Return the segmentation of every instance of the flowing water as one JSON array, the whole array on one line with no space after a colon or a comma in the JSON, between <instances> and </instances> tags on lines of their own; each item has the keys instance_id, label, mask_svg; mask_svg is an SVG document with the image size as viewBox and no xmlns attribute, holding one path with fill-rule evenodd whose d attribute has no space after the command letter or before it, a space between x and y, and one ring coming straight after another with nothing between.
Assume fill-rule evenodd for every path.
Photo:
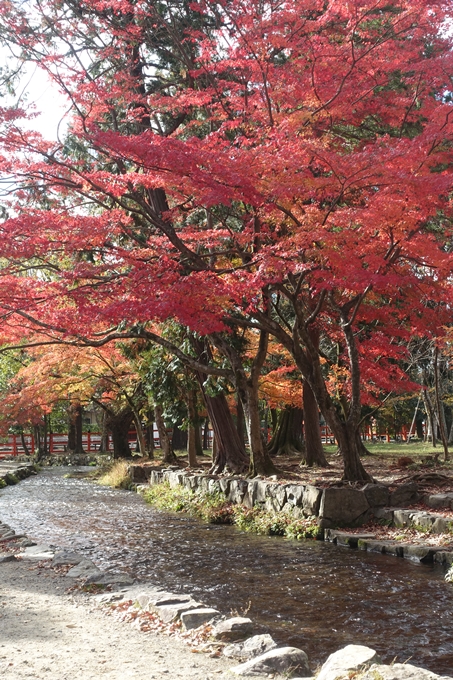
<instances>
[{"instance_id":1,"label":"flowing water","mask_svg":"<svg viewBox=\"0 0 453 680\"><path fill-rule=\"evenodd\" d=\"M453 587L444 581L442 568L416 564L397 558L336 547L316 541L295 542L276 537L260 537L241 533L232 527L207 525L189 517L154 510L134 493L101 487L79 478L65 478L68 468L54 468L0 491L0 519L38 541L75 549L93 559L100 568L127 571L142 581L148 581L173 591L184 591L227 614L247 610L261 632L270 632L278 643L293 645L306 651L313 666L324 661L331 652L349 643L369 645L378 651L385 662L408 661L438 673L453 674Z\"/></svg>"}]
</instances>

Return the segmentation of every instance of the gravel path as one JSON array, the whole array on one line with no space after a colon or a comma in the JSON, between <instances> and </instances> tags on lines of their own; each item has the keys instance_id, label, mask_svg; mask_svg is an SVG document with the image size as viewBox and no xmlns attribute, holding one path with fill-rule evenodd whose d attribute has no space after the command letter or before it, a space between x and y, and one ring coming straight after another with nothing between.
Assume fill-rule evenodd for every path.
<instances>
[{"instance_id":1,"label":"gravel path","mask_svg":"<svg viewBox=\"0 0 453 680\"><path fill-rule=\"evenodd\" d=\"M66 591L75 581L50 569L22 560L0 563L0 676L8 680L32 679L37 680L148 680L154 678L183 678L189 680L213 680L232 676L228 671L232 664L225 658L211 658L203 653L195 654L180 640L171 638L164 634L144 633L134 629L131 624L120 622L109 616L85 593Z\"/></svg>"}]
</instances>

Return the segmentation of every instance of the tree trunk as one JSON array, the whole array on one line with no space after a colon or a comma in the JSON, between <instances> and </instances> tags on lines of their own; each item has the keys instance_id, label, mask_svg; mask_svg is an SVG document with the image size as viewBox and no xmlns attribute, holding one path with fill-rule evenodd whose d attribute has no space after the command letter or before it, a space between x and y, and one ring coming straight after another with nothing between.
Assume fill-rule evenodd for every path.
<instances>
[{"instance_id":1,"label":"tree trunk","mask_svg":"<svg viewBox=\"0 0 453 680\"><path fill-rule=\"evenodd\" d=\"M245 448L245 435L246 431L244 410L241 401L238 397L237 402L237 428L239 437Z\"/></svg>"},{"instance_id":2,"label":"tree trunk","mask_svg":"<svg viewBox=\"0 0 453 680\"><path fill-rule=\"evenodd\" d=\"M303 451L302 430L302 423L303 413L302 409L294 407L286 407L280 411L277 424L268 447L269 455L276 456L282 455L289 456L301 455Z\"/></svg>"},{"instance_id":3,"label":"tree trunk","mask_svg":"<svg viewBox=\"0 0 453 680\"><path fill-rule=\"evenodd\" d=\"M234 473L241 474L245 472L249 464L249 459L244 447L239 438L226 398L223 394L212 397L205 395L202 387L204 399L214 433L214 438L216 445L216 452L213 451L213 463L210 471L214 473L219 473L226 470Z\"/></svg>"},{"instance_id":4,"label":"tree trunk","mask_svg":"<svg viewBox=\"0 0 453 680\"><path fill-rule=\"evenodd\" d=\"M429 393L428 392L428 388L425 386L422 392L425 409L428 419L428 425L426 433L426 439L429 440L429 433L431 432L432 443L433 447L436 447L436 425L434 415L434 411Z\"/></svg>"},{"instance_id":5,"label":"tree trunk","mask_svg":"<svg viewBox=\"0 0 453 680\"><path fill-rule=\"evenodd\" d=\"M140 418L134 413L134 423L136 431L137 436L138 450L140 456L145 457L147 453L147 448L146 443L145 436Z\"/></svg>"},{"instance_id":6,"label":"tree trunk","mask_svg":"<svg viewBox=\"0 0 453 680\"><path fill-rule=\"evenodd\" d=\"M43 421L43 431L41 443L42 448L43 452L43 456L45 456L49 455L48 442L48 423L49 417L45 415L44 414Z\"/></svg>"},{"instance_id":7,"label":"tree trunk","mask_svg":"<svg viewBox=\"0 0 453 680\"><path fill-rule=\"evenodd\" d=\"M208 444L209 428L209 420L207 417L203 426L202 441L202 447L203 451L208 450L209 446Z\"/></svg>"},{"instance_id":8,"label":"tree trunk","mask_svg":"<svg viewBox=\"0 0 453 680\"><path fill-rule=\"evenodd\" d=\"M328 463L324 451L322 443L321 436L319 413L319 408L312 390L308 383L304 379L303 384L303 408L304 424L305 446L305 464L310 467L315 466L328 467Z\"/></svg>"},{"instance_id":9,"label":"tree trunk","mask_svg":"<svg viewBox=\"0 0 453 680\"><path fill-rule=\"evenodd\" d=\"M133 414L131 410L127 409L118 413L108 412L106 418L106 426L112 435L113 449L113 458L116 459L123 458L130 459L133 457L130 447L128 433L133 421Z\"/></svg>"},{"instance_id":10,"label":"tree trunk","mask_svg":"<svg viewBox=\"0 0 453 680\"><path fill-rule=\"evenodd\" d=\"M76 431L75 422L70 416L68 424L68 432L67 445L66 447L68 452L73 452L76 448Z\"/></svg>"},{"instance_id":11,"label":"tree trunk","mask_svg":"<svg viewBox=\"0 0 453 680\"><path fill-rule=\"evenodd\" d=\"M102 411L101 435L99 451L103 453L108 452L108 445L109 441L107 425L107 419L105 411Z\"/></svg>"},{"instance_id":12,"label":"tree trunk","mask_svg":"<svg viewBox=\"0 0 453 680\"><path fill-rule=\"evenodd\" d=\"M155 405L154 411L157 428L159 433L160 447L163 455L162 462L166 464L177 464L177 458L173 450L172 444L168 435L163 417L163 410L161 405Z\"/></svg>"},{"instance_id":13,"label":"tree trunk","mask_svg":"<svg viewBox=\"0 0 453 680\"><path fill-rule=\"evenodd\" d=\"M71 404L69 408L69 419L68 442L67 447L69 453L76 454L84 454L83 443L82 419L83 411L81 404Z\"/></svg>"},{"instance_id":14,"label":"tree trunk","mask_svg":"<svg viewBox=\"0 0 453 680\"><path fill-rule=\"evenodd\" d=\"M233 371L236 390L243 407L250 450L250 457L249 476L278 474L278 471L269 455L266 444L263 439L261 431L261 421L259 407L259 378L267 353L268 340L269 334L265 331L260 331L258 348L252 362L249 376L247 376L243 360L238 351L221 336L213 337L214 345L229 361Z\"/></svg>"},{"instance_id":15,"label":"tree trunk","mask_svg":"<svg viewBox=\"0 0 453 680\"><path fill-rule=\"evenodd\" d=\"M184 451L187 447L187 442L188 436L187 431L183 430L177 424L173 426L171 439L172 443L173 450Z\"/></svg>"},{"instance_id":16,"label":"tree trunk","mask_svg":"<svg viewBox=\"0 0 453 680\"><path fill-rule=\"evenodd\" d=\"M240 474L246 471L249 461L244 445L239 436L230 411L225 395L221 394L214 397L207 395L204 387L205 375L197 371L196 376L202 392L208 415L215 437L217 449L213 458L211 472L219 473L225 470ZM209 354L209 350L200 340L193 338L192 343L200 361L204 362Z\"/></svg>"},{"instance_id":17,"label":"tree trunk","mask_svg":"<svg viewBox=\"0 0 453 680\"><path fill-rule=\"evenodd\" d=\"M44 457L45 453L42 447L41 436L41 430L39 425L34 425L33 428L34 440L35 446L34 457L35 461L39 463Z\"/></svg>"},{"instance_id":18,"label":"tree trunk","mask_svg":"<svg viewBox=\"0 0 453 680\"><path fill-rule=\"evenodd\" d=\"M21 430L20 435L22 447L23 447L25 455L30 456L30 451L27 445L24 434L23 430Z\"/></svg>"},{"instance_id":19,"label":"tree trunk","mask_svg":"<svg viewBox=\"0 0 453 680\"><path fill-rule=\"evenodd\" d=\"M154 425L153 418L154 420L154 415L151 417L148 416L148 422L151 423L147 425L145 432L146 448L147 454L150 459L154 459Z\"/></svg>"},{"instance_id":20,"label":"tree trunk","mask_svg":"<svg viewBox=\"0 0 453 680\"><path fill-rule=\"evenodd\" d=\"M254 477L258 475L262 475L266 476L278 474L278 470L271 459L261 433L261 422L259 409L258 386L258 380L250 379L247 383L244 401L244 410L251 453L249 471L249 476Z\"/></svg>"},{"instance_id":21,"label":"tree trunk","mask_svg":"<svg viewBox=\"0 0 453 680\"><path fill-rule=\"evenodd\" d=\"M199 456L203 456L202 438L201 425L199 425L194 428L195 432L194 431L195 443L195 453L197 457Z\"/></svg>"},{"instance_id":22,"label":"tree trunk","mask_svg":"<svg viewBox=\"0 0 453 680\"><path fill-rule=\"evenodd\" d=\"M198 415L196 405L196 394L195 390L189 390L187 394L187 407L189 423L187 445L188 463L189 467L195 467L198 465L197 456L197 451L196 432L199 432Z\"/></svg>"},{"instance_id":23,"label":"tree trunk","mask_svg":"<svg viewBox=\"0 0 453 680\"><path fill-rule=\"evenodd\" d=\"M340 428L336 425L329 424L339 444L339 448L343 458L344 467L343 480L354 482L370 482L374 480L366 471L361 461L360 456L361 448L359 444L356 427L347 422L341 424Z\"/></svg>"},{"instance_id":24,"label":"tree trunk","mask_svg":"<svg viewBox=\"0 0 453 680\"><path fill-rule=\"evenodd\" d=\"M435 392L437 411L440 433L444 451L444 460L446 461L449 459L448 442L445 419L445 415L442 402L441 401L439 383L439 363L438 359L439 351L436 345L434 353L434 365L435 387Z\"/></svg>"}]
</instances>

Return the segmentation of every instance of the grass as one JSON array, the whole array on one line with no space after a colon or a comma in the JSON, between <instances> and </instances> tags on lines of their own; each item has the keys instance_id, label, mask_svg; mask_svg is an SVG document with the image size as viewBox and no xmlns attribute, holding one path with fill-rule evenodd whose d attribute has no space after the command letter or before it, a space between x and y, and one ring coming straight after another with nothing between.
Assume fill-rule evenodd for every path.
<instances>
[{"instance_id":1,"label":"grass","mask_svg":"<svg viewBox=\"0 0 453 680\"><path fill-rule=\"evenodd\" d=\"M109 486L118 489L130 489L132 485L132 481L127 472L129 463L124 460L117 460L107 467L108 468L101 472L100 476L96 480L98 484Z\"/></svg>"},{"instance_id":2,"label":"grass","mask_svg":"<svg viewBox=\"0 0 453 680\"><path fill-rule=\"evenodd\" d=\"M320 531L314 518L296 518L288 512L271 512L257 506L251 509L241 505L234 505L228 502L221 493L210 493L194 492L183 487L172 488L167 482L149 487L143 494L145 501L153 506L163 510L178 512L185 512L213 524L228 524L236 526L239 530L262 535L278 535L293 539L316 538Z\"/></svg>"},{"instance_id":3,"label":"grass","mask_svg":"<svg viewBox=\"0 0 453 680\"><path fill-rule=\"evenodd\" d=\"M414 457L439 454L439 458L443 458L443 448L440 441L434 449L431 442L412 441L408 444L402 441L393 441L387 442L383 441L373 442L366 441L364 443L371 455L395 457L406 456ZM327 453L333 454L337 451L338 447L330 444L323 446Z\"/></svg>"}]
</instances>

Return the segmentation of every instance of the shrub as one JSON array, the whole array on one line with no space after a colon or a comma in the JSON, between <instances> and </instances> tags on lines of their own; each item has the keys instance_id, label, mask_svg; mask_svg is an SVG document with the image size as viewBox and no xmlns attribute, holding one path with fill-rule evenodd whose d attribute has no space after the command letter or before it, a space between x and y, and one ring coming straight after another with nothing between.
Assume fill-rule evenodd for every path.
<instances>
[{"instance_id":1,"label":"shrub","mask_svg":"<svg viewBox=\"0 0 453 680\"><path fill-rule=\"evenodd\" d=\"M193 492L183 487L172 488L167 482L149 487L144 493L145 501L160 509L177 512L186 512L191 515L196 516L211 524L233 524L241 530L262 535L272 535L285 536L292 539L313 538L317 537L319 529L314 518L296 518L288 511L271 512L259 507L255 507L251 509L241 505L234 505L227 501L221 493Z\"/></svg>"}]
</instances>

